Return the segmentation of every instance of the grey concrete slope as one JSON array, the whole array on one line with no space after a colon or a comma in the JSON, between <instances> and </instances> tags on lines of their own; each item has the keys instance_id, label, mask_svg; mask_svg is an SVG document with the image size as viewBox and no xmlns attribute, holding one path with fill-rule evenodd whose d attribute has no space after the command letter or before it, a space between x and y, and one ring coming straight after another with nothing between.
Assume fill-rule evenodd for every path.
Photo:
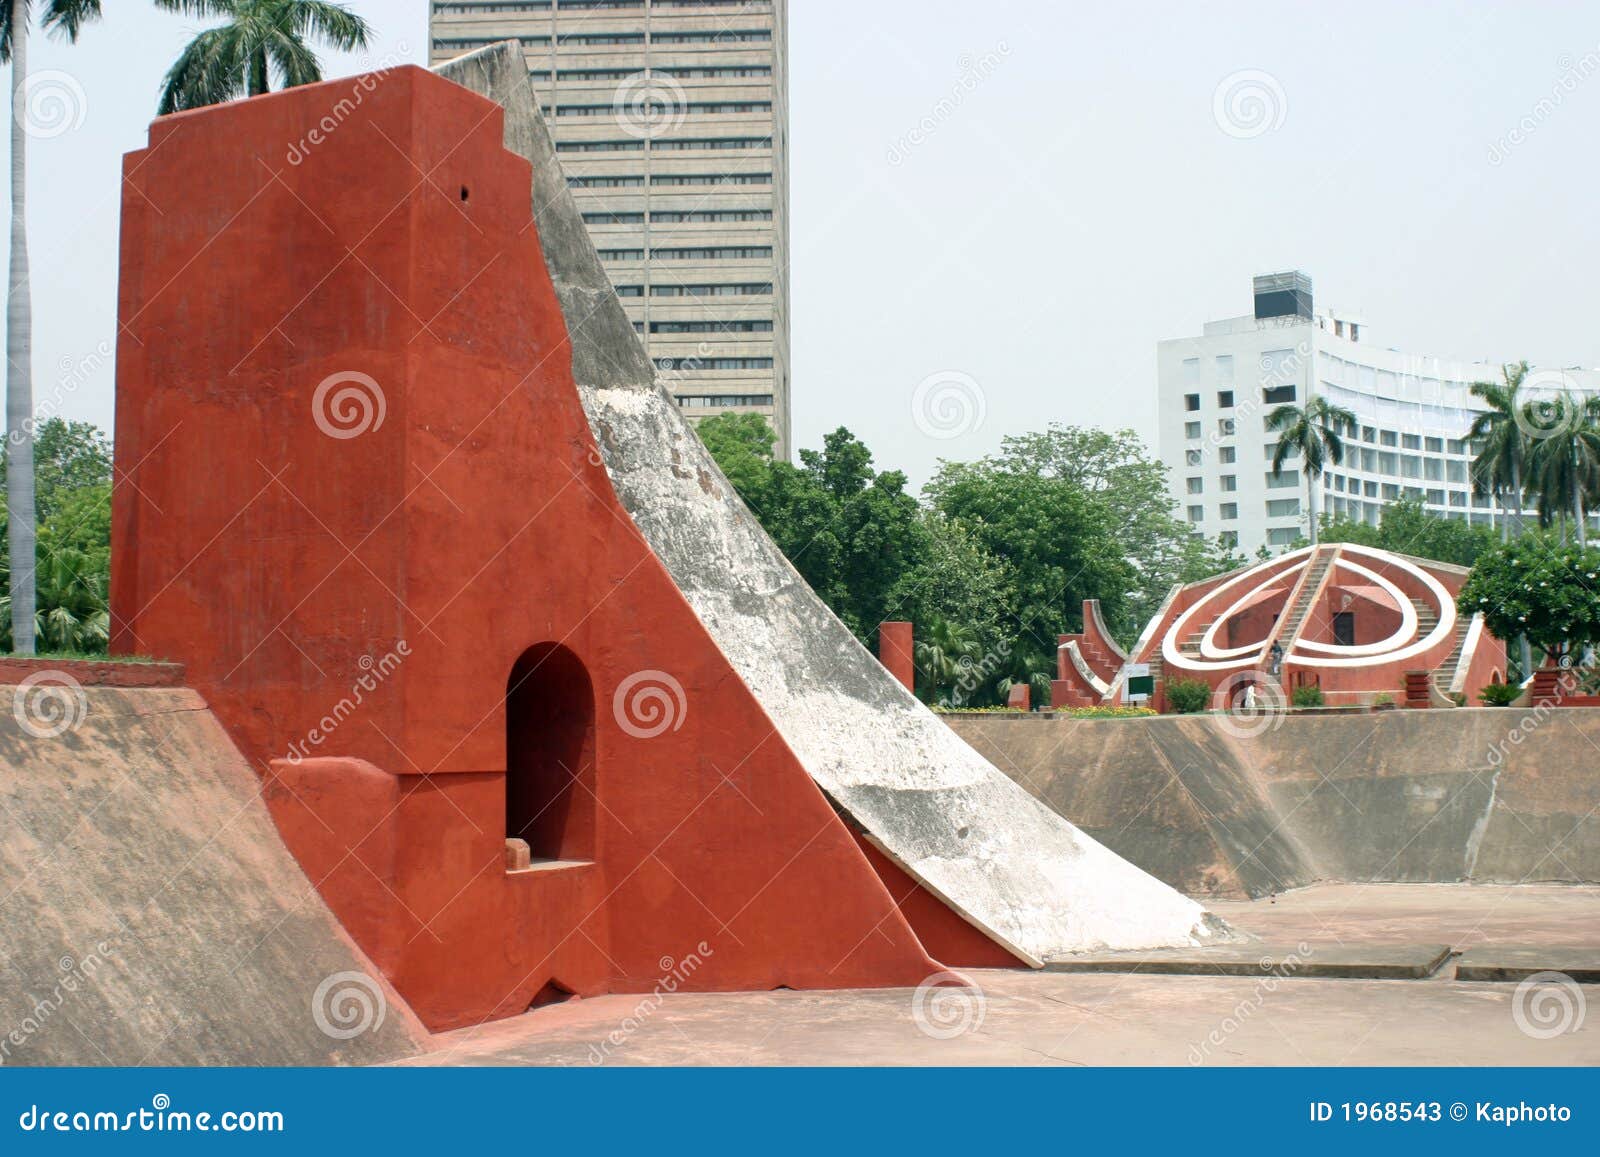
<instances>
[{"instance_id":1,"label":"grey concrete slope","mask_svg":"<svg viewBox=\"0 0 1600 1157\"><path fill-rule=\"evenodd\" d=\"M1600 871L1600 708L1394 711L1371 715L1288 715L1254 734L1240 734L1222 717L1200 716L1134 720L1071 720L951 717L952 728L1059 812L1075 817L1118 852L1190 894L1258 897L1320 881L1416 883L1598 883Z\"/></svg>"},{"instance_id":2,"label":"grey concrete slope","mask_svg":"<svg viewBox=\"0 0 1600 1157\"><path fill-rule=\"evenodd\" d=\"M0 1063L11 1065L293 1065L379 1062L417 1054L427 1036L339 927L281 841L259 795L259 782L198 695L183 689L86 689L79 700L57 699L79 723L55 736L31 722L45 715L13 712L19 689L0 686L0 1047ZM345 1040L323 1031L312 1002L324 980L346 973L325 988L322 1019L337 1035L368 1026ZM375 1014L380 993L385 1006L381 1024Z\"/></svg>"},{"instance_id":3,"label":"grey concrete slope","mask_svg":"<svg viewBox=\"0 0 1600 1157\"><path fill-rule=\"evenodd\" d=\"M566 313L576 382L612 482L625 507L729 661L761 702L775 728L827 794L904 868L992 938L1036 960L1088 949L1194 944L1226 935L1202 908L1079 832L975 753L892 679L805 584L733 491L655 376L598 260L566 185L515 43L493 46L438 67L438 72L504 105L506 146L532 162L534 207L547 267Z\"/></svg>"}]
</instances>

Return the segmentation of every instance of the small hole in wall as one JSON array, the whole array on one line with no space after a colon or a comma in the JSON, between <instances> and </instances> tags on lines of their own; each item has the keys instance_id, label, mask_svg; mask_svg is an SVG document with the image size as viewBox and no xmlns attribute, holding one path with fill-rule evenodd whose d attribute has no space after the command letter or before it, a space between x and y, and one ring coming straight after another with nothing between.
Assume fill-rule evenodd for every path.
<instances>
[{"instance_id":1,"label":"small hole in wall","mask_svg":"<svg viewBox=\"0 0 1600 1157\"><path fill-rule=\"evenodd\" d=\"M463 202L467 202L470 196L468 187L464 185L460 187L460 200Z\"/></svg>"}]
</instances>

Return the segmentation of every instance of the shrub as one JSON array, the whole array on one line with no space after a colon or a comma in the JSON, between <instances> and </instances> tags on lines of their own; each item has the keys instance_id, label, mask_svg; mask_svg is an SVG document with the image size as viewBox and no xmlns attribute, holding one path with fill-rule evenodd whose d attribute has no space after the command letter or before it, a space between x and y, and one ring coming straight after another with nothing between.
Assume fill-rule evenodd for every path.
<instances>
[{"instance_id":1,"label":"shrub","mask_svg":"<svg viewBox=\"0 0 1600 1157\"><path fill-rule=\"evenodd\" d=\"M1109 705L1055 709L1056 713L1076 718L1131 718L1151 716L1158 714L1154 709L1141 706Z\"/></svg>"},{"instance_id":2,"label":"shrub","mask_svg":"<svg viewBox=\"0 0 1600 1157\"><path fill-rule=\"evenodd\" d=\"M1212 689L1208 683L1200 679L1180 678L1167 681L1165 685L1166 699L1176 713L1196 713L1206 709L1212 696Z\"/></svg>"},{"instance_id":3,"label":"shrub","mask_svg":"<svg viewBox=\"0 0 1600 1157\"><path fill-rule=\"evenodd\" d=\"M1325 697L1320 687L1311 685L1297 687L1293 690L1291 700L1293 707L1298 708L1319 708L1325 706Z\"/></svg>"},{"instance_id":4,"label":"shrub","mask_svg":"<svg viewBox=\"0 0 1600 1157\"><path fill-rule=\"evenodd\" d=\"M1376 695L1371 701L1371 706L1376 707L1393 707L1396 701L1394 695L1384 692Z\"/></svg>"},{"instance_id":5,"label":"shrub","mask_svg":"<svg viewBox=\"0 0 1600 1157\"><path fill-rule=\"evenodd\" d=\"M1490 683L1482 688L1479 693L1480 702L1489 707L1505 707L1511 705L1521 694L1521 687L1514 684Z\"/></svg>"}]
</instances>

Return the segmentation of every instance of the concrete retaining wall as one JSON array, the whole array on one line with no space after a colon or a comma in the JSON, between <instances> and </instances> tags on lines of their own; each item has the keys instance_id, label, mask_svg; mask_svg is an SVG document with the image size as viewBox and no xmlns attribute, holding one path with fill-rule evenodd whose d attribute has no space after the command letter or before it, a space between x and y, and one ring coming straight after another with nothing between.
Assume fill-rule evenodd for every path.
<instances>
[{"instance_id":1,"label":"concrete retaining wall","mask_svg":"<svg viewBox=\"0 0 1600 1157\"><path fill-rule=\"evenodd\" d=\"M1196 716L1123 720L988 716L949 717L953 729L1010 776L1083 830L1152 874L1193 895L1260 896L1322 880L1429 882L1600 882L1600 709L1482 709L1406 711L1322 717L1289 714L1255 735L1241 735L1228 717Z\"/></svg>"},{"instance_id":2,"label":"concrete retaining wall","mask_svg":"<svg viewBox=\"0 0 1600 1157\"><path fill-rule=\"evenodd\" d=\"M0 952L7 978L0 986L0 1065L294 1065L380 1062L418 1053L426 1035L336 923L283 844L260 798L258 780L196 692L180 689L65 688L52 699L41 689L0 686ZM319 985L340 973L365 974L329 984L321 1017L337 1033L368 1026L345 1040L324 1032L312 1007Z\"/></svg>"}]
</instances>

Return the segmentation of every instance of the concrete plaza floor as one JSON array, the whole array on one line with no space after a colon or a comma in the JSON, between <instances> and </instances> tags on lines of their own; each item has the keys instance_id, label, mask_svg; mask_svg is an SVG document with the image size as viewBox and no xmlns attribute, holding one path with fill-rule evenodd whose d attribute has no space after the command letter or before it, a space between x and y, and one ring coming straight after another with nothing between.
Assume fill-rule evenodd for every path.
<instances>
[{"instance_id":1,"label":"concrete plaza floor","mask_svg":"<svg viewBox=\"0 0 1600 1157\"><path fill-rule=\"evenodd\" d=\"M406 1063L426 1065L1479 1065L1600 1065L1600 1006L1600 986L1564 986L1545 995L1567 1003L1543 1008L1565 1031L1542 1037L1540 1011L1514 983L1456 982L1450 962L1424 980L1335 980L1301 976L1237 977L1043 973L1020 970L970 970L975 989L895 990L615 996L566 1003L521 1017L439 1036L435 1050ZM1382 884L1317 886L1258 901L1212 903L1215 912L1268 945L1378 945L1435 941L1463 950L1486 946L1582 949L1585 957L1600 957L1600 888Z\"/></svg>"}]
</instances>

